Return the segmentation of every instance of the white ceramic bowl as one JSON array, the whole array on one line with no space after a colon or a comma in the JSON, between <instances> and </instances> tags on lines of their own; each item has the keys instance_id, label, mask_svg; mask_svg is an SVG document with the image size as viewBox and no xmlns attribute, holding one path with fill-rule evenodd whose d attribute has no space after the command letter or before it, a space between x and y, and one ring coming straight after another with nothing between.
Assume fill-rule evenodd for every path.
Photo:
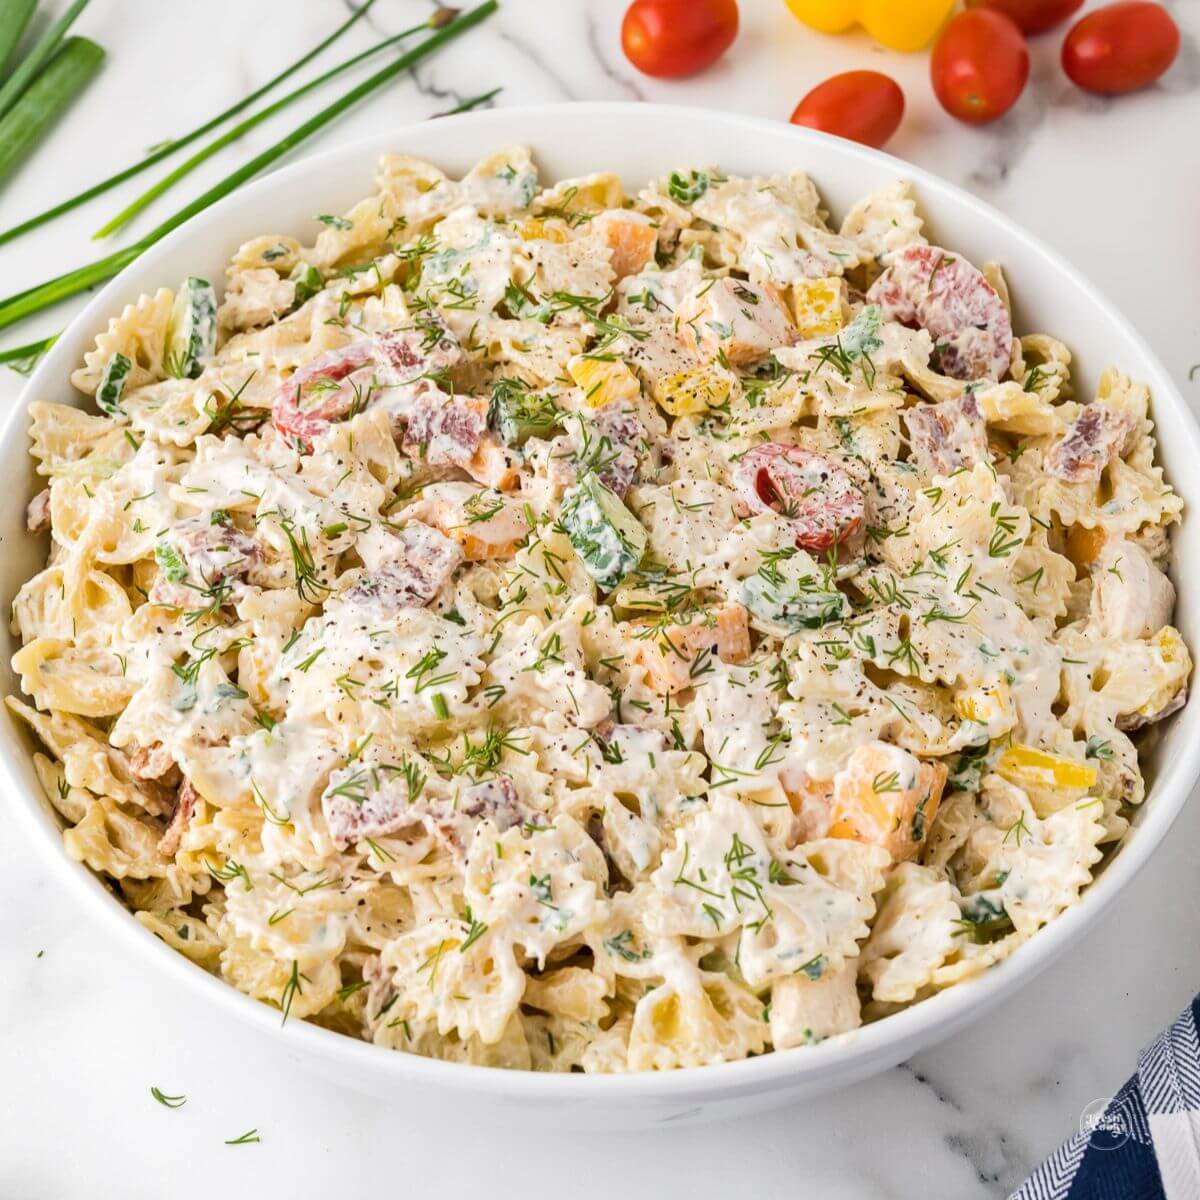
<instances>
[{"instance_id":1,"label":"white ceramic bowl","mask_svg":"<svg viewBox=\"0 0 1200 1200\"><path fill-rule=\"evenodd\" d=\"M304 160L244 189L194 219L132 264L93 299L43 360L27 386L24 397L80 403L67 379L98 330L128 302L193 272L219 281L230 252L252 235L276 232L311 238L317 231L313 213L342 211L371 190L375 161L386 150L422 156L454 174L507 143L531 144L546 181L612 168L634 187L673 168L713 164L745 176L801 168L810 174L837 218L860 196L898 176L912 180L932 239L980 261L1003 263L1015 303L1015 328L1060 336L1075 354L1076 386L1085 397L1108 363L1150 385L1163 463L1190 511L1200 506L1200 440L1195 423L1169 376L1131 325L1087 281L1051 251L978 199L905 163L839 139L777 123L677 107L585 103L469 114L398 129ZM1192 703L1173 719L1147 765L1153 785L1125 843L1081 901L994 970L882 1021L822 1044L703 1069L626 1076L542 1075L450 1064L378 1048L297 1020L280 1027L279 1014L202 971L141 927L94 876L63 853L57 821L42 798L30 759L31 744L10 720L0 721L0 768L7 806L22 813L25 829L80 910L120 932L120 953L191 988L202 1001L258 1026L265 1044L346 1084L388 1098L420 1096L421 1106L504 1120L519 1111L547 1125L606 1129L738 1115L826 1091L884 1070L985 1014L1061 954L1118 894L1164 837L1189 794L1200 763L1200 704ZM11 482L0 509L0 589L7 599L44 564L45 546L24 532L24 505L34 489L23 405L9 415L0 440L0 473ZM1175 581L1200 576L1200 522L1188 517L1175 537ZM1200 587L1180 590L1177 623L1193 648L1200 644ZM7 664L15 647L5 630L4 690L18 690Z\"/></svg>"}]
</instances>

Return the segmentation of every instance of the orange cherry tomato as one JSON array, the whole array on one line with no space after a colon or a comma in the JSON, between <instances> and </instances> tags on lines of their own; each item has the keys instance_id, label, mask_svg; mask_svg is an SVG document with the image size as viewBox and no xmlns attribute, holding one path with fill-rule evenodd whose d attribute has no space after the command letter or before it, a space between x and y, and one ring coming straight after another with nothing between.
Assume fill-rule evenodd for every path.
<instances>
[{"instance_id":1,"label":"orange cherry tomato","mask_svg":"<svg viewBox=\"0 0 1200 1200\"><path fill-rule=\"evenodd\" d=\"M1143 88L1157 80L1174 62L1180 47L1180 33L1175 21L1161 5L1141 0L1124 0L1087 13L1069 31L1062 47L1062 68L1075 84L1085 90L1102 94L1122 94Z\"/></svg>"},{"instance_id":2,"label":"orange cherry tomato","mask_svg":"<svg viewBox=\"0 0 1200 1200\"><path fill-rule=\"evenodd\" d=\"M1010 17L1025 35L1037 34L1048 30L1064 21L1081 7L1085 0L972 0L972 5L996 10Z\"/></svg>"},{"instance_id":3,"label":"orange cherry tomato","mask_svg":"<svg viewBox=\"0 0 1200 1200\"><path fill-rule=\"evenodd\" d=\"M888 75L869 70L855 70L833 76L809 91L791 114L790 123L823 131L876 148L882 147L896 131L903 117L905 102L903 91Z\"/></svg>"},{"instance_id":4,"label":"orange cherry tomato","mask_svg":"<svg viewBox=\"0 0 1200 1200\"><path fill-rule=\"evenodd\" d=\"M630 62L644 74L666 78L682 77L702 70L717 60L735 40L738 31L739 14L736 0L634 0L625 13L621 33L623 51Z\"/></svg>"},{"instance_id":5,"label":"orange cherry tomato","mask_svg":"<svg viewBox=\"0 0 1200 1200\"><path fill-rule=\"evenodd\" d=\"M989 8L974 8L958 14L945 28L932 53L930 66L933 89L943 108L954 117L967 123L981 124L993 121L1004 115L1017 101L1028 79L1030 63L1027 44L1020 30L1010 17Z\"/></svg>"}]
</instances>

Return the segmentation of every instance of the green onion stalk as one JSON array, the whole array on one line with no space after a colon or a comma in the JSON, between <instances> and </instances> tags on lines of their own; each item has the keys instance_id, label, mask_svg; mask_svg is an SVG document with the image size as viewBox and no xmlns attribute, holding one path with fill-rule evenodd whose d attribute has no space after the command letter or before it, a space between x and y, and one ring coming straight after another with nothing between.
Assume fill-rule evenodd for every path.
<instances>
[{"instance_id":1,"label":"green onion stalk","mask_svg":"<svg viewBox=\"0 0 1200 1200\"><path fill-rule=\"evenodd\" d=\"M289 134L255 156L149 232L136 243L92 263L0 301L0 328L4 328L112 277L149 248L190 218L224 197L286 155L351 108L448 42L477 25L498 9L498 0L486 1L446 24L416 46L347 92L335 102L300 124Z\"/></svg>"},{"instance_id":2,"label":"green onion stalk","mask_svg":"<svg viewBox=\"0 0 1200 1200\"><path fill-rule=\"evenodd\" d=\"M366 0L345 22L309 51L252 93L181 137L164 141L155 146L140 160L52 207L0 233L0 245L8 242L61 216L145 170L201 137L248 107L307 64L340 38L366 14L377 0ZM15 7L26 0L7 0L10 6Z\"/></svg>"}]
</instances>

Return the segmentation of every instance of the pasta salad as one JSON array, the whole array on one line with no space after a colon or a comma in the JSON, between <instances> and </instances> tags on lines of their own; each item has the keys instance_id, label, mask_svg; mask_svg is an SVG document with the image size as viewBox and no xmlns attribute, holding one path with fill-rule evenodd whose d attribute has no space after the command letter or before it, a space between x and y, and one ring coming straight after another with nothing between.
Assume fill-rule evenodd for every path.
<instances>
[{"instance_id":1,"label":"pasta salad","mask_svg":"<svg viewBox=\"0 0 1200 1200\"><path fill-rule=\"evenodd\" d=\"M836 227L804 173L740 179L707 167L674 172L630 196L613 173L543 185L527 148L491 155L459 180L405 155L382 158L374 193L342 215L323 215L313 244L269 233L239 247L219 288L198 276L139 299L110 321L71 378L91 404L31 403L32 456L47 486L28 505L29 529L50 534L49 563L14 598L16 716L37 738L36 767L70 855L101 875L139 921L181 954L282 1013L405 1052L510 1068L615 1072L707 1065L839 1036L987 970L1075 902L1145 796L1135 734L1184 704L1192 660L1172 621L1168 530L1182 504L1157 467L1147 388L1109 368L1093 396L1074 394L1068 348L1045 334L1015 334L1002 272L929 242L910 187L899 181L861 200Z\"/></svg>"}]
</instances>

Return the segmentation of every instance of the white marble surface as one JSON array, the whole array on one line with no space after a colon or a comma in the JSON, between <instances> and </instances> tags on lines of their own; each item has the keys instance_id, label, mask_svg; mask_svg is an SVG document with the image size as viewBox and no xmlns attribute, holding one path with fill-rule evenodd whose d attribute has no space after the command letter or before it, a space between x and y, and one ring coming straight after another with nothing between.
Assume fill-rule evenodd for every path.
<instances>
[{"instance_id":1,"label":"white marble surface","mask_svg":"<svg viewBox=\"0 0 1200 1200\"><path fill-rule=\"evenodd\" d=\"M418 1102L394 1110L329 1085L261 1050L252 1034L155 979L68 902L16 832L0 832L0 1195L7 1200L108 1196L311 1195L436 1189L440 1196L530 1194L563 1183L578 1197L731 1194L953 1200L1002 1196L1074 1126L1088 1101L1111 1093L1133 1069L1137 1048L1173 1017L1200 985L1200 910L1194 901L1200 806L1193 802L1147 869L1089 937L993 1017L894 1071L814 1104L715 1128L662 1130L596 1141L542 1130L431 1127ZM985 131L957 126L938 109L926 84L927 58L895 56L857 37L826 39L801 29L777 0L742 0L743 32L732 54L703 77L670 85L632 73L618 49L621 0L505 0L500 16L325 132L312 148L416 119L502 83L501 103L597 98L662 100L785 118L802 92L832 71L872 63L892 72L907 90L910 110L893 152L966 185L1054 244L1112 295L1145 333L1191 400L1200 400L1200 381L1187 378L1200 353L1200 231L1194 197L1200 170L1200 0L1171 4L1188 38L1168 81L1144 94L1112 102L1078 94L1057 71L1055 34L1035 43L1033 83L1013 114ZM221 0L169 5L140 0L95 0L78 26L111 50L105 73L0 197L0 228L44 207L228 103L313 43L345 15L343 0ZM0 292L17 291L91 256L87 233L139 189L138 182L0 252ZM427 13L423 0L378 0L375 11L328 57L330 63ZM176 192L179 204L298 122L297 108L227 151ZM73 312L67 304L1 336L10 345L56 330ZM169 1112L150 1099L150 1085L190 1097L181 1111ZM0 401L17 403L21 379L0 371ZM253 1127L261 1144L223 1145ZM307 102L311 112L341 89L336 85ZM142 227L175 207L170 198Z\"/></svg>"}]
</instances>

